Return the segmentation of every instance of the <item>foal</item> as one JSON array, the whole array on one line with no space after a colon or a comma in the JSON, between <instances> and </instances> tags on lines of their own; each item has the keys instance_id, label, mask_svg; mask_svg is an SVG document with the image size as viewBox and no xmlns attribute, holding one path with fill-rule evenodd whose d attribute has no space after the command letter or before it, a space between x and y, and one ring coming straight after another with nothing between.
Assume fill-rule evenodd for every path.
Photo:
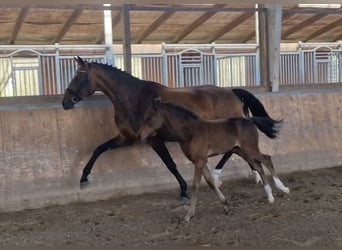
<instances>
[{"instance_id":1,"label":"foal","mask_svg":"<svg viewBox=\"0 0 342 250\"><path fill-rule=\"evenodd\" d=\"M249 163L251 167L259 173L264 184L264 188L269 202L272 203L274 199L270 185L263 170L261 162L267 167L271 174L275 183L276 187L286 193L289 193L289 188L286 187L276 175L270 156L261 153L258 146L258 128L270 138L276 137L277 132L276 125L281 122L275 121L270 121L260 117L246 118L241 117L210 121L201 119L196 115L190 111L180 106L174 104L162 102L155 99L152 106L145 112L143 125L138 133L141 139L145 139L149 136L153 135L160 129L166 129L175 137L177 142L179 143L184 154L195 165L193 184L193 193L191 197L190 207L185 218L186 221L190 221L195 214L195 210L199 189L200 182L203 174L207 183L215 192L224 206L224 210L228 212L227 200L215 183L207 165L208 157L225 153L231 150L240 156Z\"/></svg>"}]
</instances>

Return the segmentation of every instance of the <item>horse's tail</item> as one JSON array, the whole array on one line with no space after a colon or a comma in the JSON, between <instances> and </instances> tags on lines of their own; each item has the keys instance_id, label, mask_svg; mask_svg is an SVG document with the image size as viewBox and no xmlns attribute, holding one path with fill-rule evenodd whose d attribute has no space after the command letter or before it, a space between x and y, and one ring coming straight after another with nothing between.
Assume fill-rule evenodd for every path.
<instances>
[{"instance_id":1,"label":"horse's tail","mask_svg":"<svg viewBox=\"0 0 342 250\"><path fill-rule=\"evenodd\" d=\"M283 120L274 120L270 118L263 117L259 117L255 116L250 118L260 131L270 138L273 139L277 137L280 130L283 124Z\"/></svg>"},{"instance_id":2,"label":"horse's tail","mask_svg":"<svg viewBox=\"0 0 342 250\"><path fill-rule=\"evenodd\" d=\"M263 105L253 94L246 90L238 88L234 88L233 90L232 88L233 93L240 99L243 104L243 109L246 116L249 117L249 111L251 112L253 116L262 117L266 117L271 119L271 118L266 111Z\"/></svg>"}]
</instances>

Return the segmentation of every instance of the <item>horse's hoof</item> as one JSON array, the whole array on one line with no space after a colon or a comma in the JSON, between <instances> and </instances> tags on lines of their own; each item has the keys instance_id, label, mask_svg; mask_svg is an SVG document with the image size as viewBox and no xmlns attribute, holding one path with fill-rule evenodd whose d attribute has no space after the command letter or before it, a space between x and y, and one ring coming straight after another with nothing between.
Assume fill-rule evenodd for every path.
<instances>
[{"instance_id":1,"label":"horse's hoof","mask_svg":"<svg viewBox=\"0 0 342 250\"><path fill-rule=\"evenodd\" d=\"M186 223L189 223L193 216L192 216L188 214L187 214L184 219L185 224Z\"/></svg>"},{"instance_id":2,"label":"horse's hoof","mask_svg":"<svg viewBox=\"0 0 342 250\"><path fill-rule=\"evenodd\" d=\"M89 182L88 180L84 181L81 181L80 184L80 189L84 189L88 186Z\"/></svg>"},{"instance_id":3,"label":"horse's hoof","mask_svg":"<svg viewBox=\"0 0 342 250\"><path fill-rule=\"evenodd\" d=\"M189 201L189 197L186 195L181 195L179 199L181 201L179 202L186 203Z\"/></svg>"}]
</instances>

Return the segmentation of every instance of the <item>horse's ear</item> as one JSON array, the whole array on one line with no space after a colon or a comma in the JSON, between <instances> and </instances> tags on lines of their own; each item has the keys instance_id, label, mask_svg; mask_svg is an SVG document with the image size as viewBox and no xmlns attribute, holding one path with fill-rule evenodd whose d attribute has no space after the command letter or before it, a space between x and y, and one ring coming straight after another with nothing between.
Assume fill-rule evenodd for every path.
<instances>
[{"instance_id":1,"label":"horse's ear","mask_svg":"<svg viewBox=\"0 0 342 250\"><path fill-rule=\"evenodd\" d=\"M79 67L84 67L85 65L85 64L82 58L78 56L76 57L74 57L74 59L78 64Z\"/></svg>"},{"instance_id":2,"label":"horse's ear","mask_svg":"<svg viewBox=\"0 0 342 250\"><path fill-rule=\"evenodd\" d=\"M152 104L155 109L161 101L161 97L160 96L152 99Z\"/></svg>"}]
</instances>

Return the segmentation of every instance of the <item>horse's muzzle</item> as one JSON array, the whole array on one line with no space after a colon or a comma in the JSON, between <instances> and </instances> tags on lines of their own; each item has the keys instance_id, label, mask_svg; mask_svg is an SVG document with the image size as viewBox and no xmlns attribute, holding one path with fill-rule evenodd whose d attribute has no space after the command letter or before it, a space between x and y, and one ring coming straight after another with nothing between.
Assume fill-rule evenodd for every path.
<instances>
[{"instance_id":1,"label":"horse's muzzle","mask_svg":"<svg viewBox=\"0 0 342 250\"><path fill-rule=\"evenodd\" d=\"M75 104L73 102L69 101L67 102L62 102L63 109L66 110L73 109Z\"/></svg>"}]
</instances>

